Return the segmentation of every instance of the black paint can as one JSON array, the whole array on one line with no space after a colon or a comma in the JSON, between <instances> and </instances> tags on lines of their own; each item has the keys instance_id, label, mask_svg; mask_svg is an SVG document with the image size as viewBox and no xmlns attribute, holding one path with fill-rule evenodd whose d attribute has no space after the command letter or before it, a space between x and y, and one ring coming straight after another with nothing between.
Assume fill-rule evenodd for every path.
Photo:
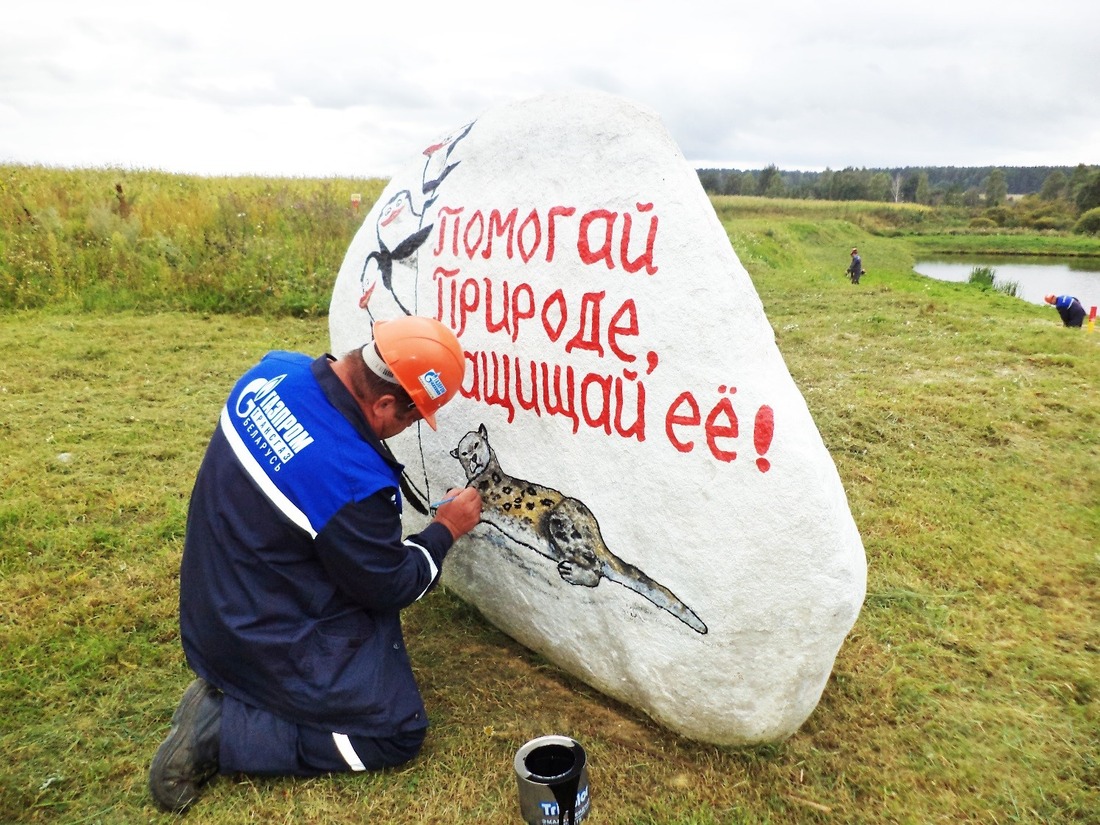
<instances>
[{"instance_id":1,"label":"black paint can","mask_svg":"<svg viewBox=\"0 0 1100 825\"><path fill-rule=\"evenodd\" d=\"M588 814L590 801L586 754L582 746L570 737L556 735L547 735L532 740L523 745L515 755L514 765L518 786L521 814L527 825L579 825Z\"/></svg>"}]
</instances>

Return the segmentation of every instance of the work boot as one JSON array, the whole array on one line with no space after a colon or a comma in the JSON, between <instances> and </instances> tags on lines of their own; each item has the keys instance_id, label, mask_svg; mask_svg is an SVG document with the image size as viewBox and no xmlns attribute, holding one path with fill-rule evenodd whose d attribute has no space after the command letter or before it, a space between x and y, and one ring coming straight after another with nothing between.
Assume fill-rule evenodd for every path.
<instances>
[{"instance_id":1,"label":"work boot","mask_svg":"<svg viewBox=\"0 0 1100 825\"><path fill-rule=\"evenodd\" d=\"M152 760L149 776L149 789L159 807L167 812L182 813L197 800L203 787L218 771L222 693L201 678L196 678L187 688L173 717L169 733Z\"/></svg>"}]
</instances>

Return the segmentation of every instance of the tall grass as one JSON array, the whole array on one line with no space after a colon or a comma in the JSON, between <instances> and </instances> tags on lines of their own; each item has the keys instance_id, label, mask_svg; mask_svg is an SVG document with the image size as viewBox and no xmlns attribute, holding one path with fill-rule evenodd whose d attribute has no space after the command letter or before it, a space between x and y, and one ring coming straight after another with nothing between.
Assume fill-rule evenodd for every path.
<instances>
[{"instance_id":1,"label":"tall grass","mask_svg":"<svg viewBox=\"0 0 1100 825\"><path fill-rule=\"evenodd\" d=\"M103 169L77 171L18 166L0 166L0 308L15 309L62 305L83 310L133 308L145 311L170 310L315 315L327 313L327 298L349 240L385 184L380 180L323 179L205 178L141 171ZM364 202L356 211L349 196L360 193Z\"/></svg>"},{"instance_id":2,"label":"tall grass","mask_svg":"<svg viewBox=\"0 0 1100 825\"><path fill-rule=\"evenodd\" d=\"M1015 281L996 281L996 272L994 268L987 266L974 266L968 276L968 283L976 286L983 290L993 290L1014 297L1018 294L1019 283Z\"/></svg>"},{"instance_id":3,"label":"tall grass","mask_svg":"<svg viewBox=\"0 0 1100 825\"><path fill-rule=\"evenodd\" d=\"M525 740L551 732L575 736L589 752L593 825L732 825L738 823L1074 823L1100 820L1100 422L1100 335L1064 328L1039 306L914 274L912 242L871 231L841 214L764 211L739 202L722 220L762 299L777 341L842 477L869 559L868 598L813 715L788 741L758 748L721 748L683 740L626 706L607 699L504 636L449 592L437 592L405 613L409 650L433 723L423 755L406 768L379 774L306 778L219 777L187 818L202 823L309 822L332 824L520 821L511 759ZM177 639L178 566L191 483L231 381L268 348L321 351L328 347L325 319L272 314L87 309L69 299L37 309L5 310L0 328L0 414L6 424L0 493L0 823L139 823L169 821L154 810L145 787L147 767L189 676ZM214 204L230 202L241 181L193 181ZM870 274L854 286L843 275L850 246L858 244ZM92 172L96 191L113 192L114 175ZM333 243L332 261L318 259L318 269L336 267L344 249ZM320 241L286 238L278 247L289 250Z\"/></svg>"}]
</instances>

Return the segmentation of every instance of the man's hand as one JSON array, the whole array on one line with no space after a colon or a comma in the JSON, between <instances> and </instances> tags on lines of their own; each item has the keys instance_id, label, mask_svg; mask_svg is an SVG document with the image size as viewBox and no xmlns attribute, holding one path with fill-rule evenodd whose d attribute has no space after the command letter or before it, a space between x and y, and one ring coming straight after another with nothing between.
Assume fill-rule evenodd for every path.
<instances>
[{"instance_id":1,"label":"man's hand","mask_svg":"<svg viewBox=\"0 0 1100 825\"><path fill-rule=\"evenodd\" d=\"M450 489L445 498L450 499L436 510L434 521L440 523L450 531L455 540L472 530L480 519L482 507L482 500L480 494L472 487Z\"/></svg>"}]
</instances>

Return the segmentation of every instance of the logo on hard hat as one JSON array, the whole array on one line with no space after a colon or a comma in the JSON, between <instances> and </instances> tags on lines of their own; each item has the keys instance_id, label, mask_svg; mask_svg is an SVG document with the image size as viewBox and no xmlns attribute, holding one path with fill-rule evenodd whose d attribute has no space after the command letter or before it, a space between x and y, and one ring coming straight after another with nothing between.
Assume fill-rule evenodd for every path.
<instances>
[{"instance_id":1,"label":"logo on hard hat","mask_svg":"<svg viewBox=\"0 0 1100 825\"><path fill-rule=\"evenodd\" d=\"M446 389L437 370L432 369L420 375L419 380L424 389L433 400L446 394Z\"/></svg>"}]
</instances>

